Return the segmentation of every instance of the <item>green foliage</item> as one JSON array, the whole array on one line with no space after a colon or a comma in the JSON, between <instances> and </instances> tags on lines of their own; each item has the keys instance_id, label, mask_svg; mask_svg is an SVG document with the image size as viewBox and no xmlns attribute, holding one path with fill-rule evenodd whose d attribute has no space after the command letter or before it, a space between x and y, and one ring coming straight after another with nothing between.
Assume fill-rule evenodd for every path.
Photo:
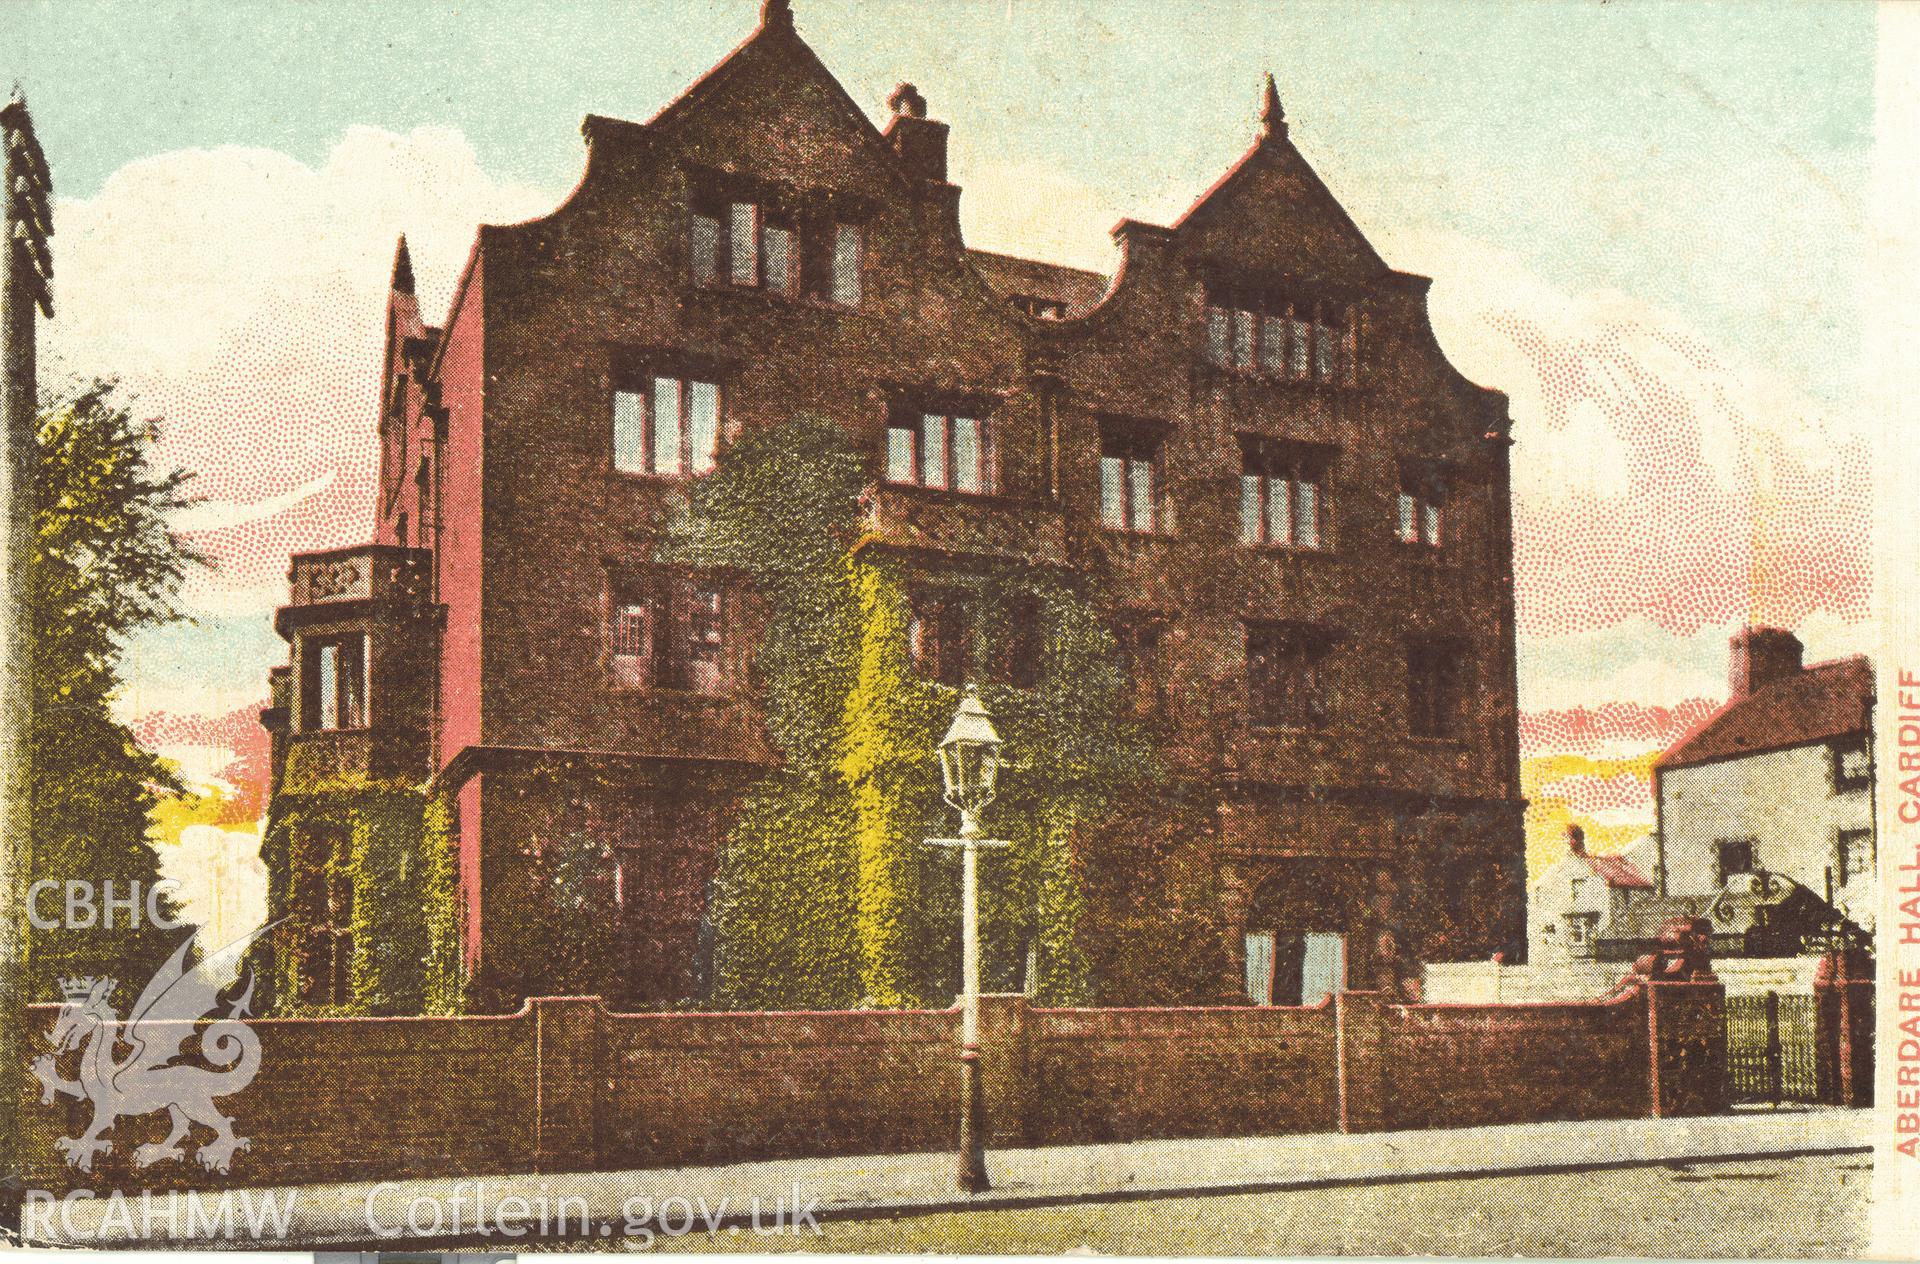
<instances>
[{"instance_id":1,"label":"green foliage","mask_svg":"<svg viewBox=\"0 0 1920 1264\"><path fill-rule=\"evenodd\" d=\"M460 1014L470 1009L463 955L463 900L459 885L457 843L453 827L458 815L451 795L438 795L428 801L423 812L420 846L421 890L425 946L421 1012L432 1014Z\"/></svg>"},{"instance_id":2,"label":"green foliage","mask_svg":"<svg viewBox=\"0 0 1920 1264\"><path fill-rule=\"evenodd\" d=\"M351 781L279 797L261 848L272 883L268 898L275 917L285 919L271 937L268 1002L275 1013L396 1015L463 1012L466 1004L460 977L457 872L449 838L449 806L404 783ZM354 946L349 998L336 1004L302 995L300 962L312 928L333 916L326 902L340 880L352 891L351 928ZM346 845L336 850L330 841L342 837Z\"/></svg>"},{"instance_id":3,"label":"green foliage","mask_svg":"<svg viewBox=\"0 0 1920 1264\"><path fill-rule=\"evenodd\" d=\"M924 838L953 831L952 812L943 805L934 749L959 700L959 691L920 677L908 659L909 585L921 577L903 560L860 543L862 462L839 426L803 416L742 440L694 490L659 556L664 562L732 568L750 578L766 609L766 626L756 664L771 736L786 765L754 787L718 858L715 902L717 1000L737 1007L946 1004L958 981L958 873L952 853L924 846ZM984 682L983 695L1007 741L1008 766L986 824L1012 846L982 858L983 977L989 989L1030 985L1048 1003L1085 1003L1097 993L1090 963L1105 954L1088 929L1134 924L1089 918L1083 871L1109 841L1127 834L1107 812L1117 798L1162 780L1150 743L1126 715L1114 641L1092 597L1061 577L1011 567L937 577L943 587L967 587L979 612L974 661L1007 660L1028 633L1038 660L1031 688ZM1188 946L1172 944L1176 963Z\"/></svg>"},{"instance_id":4,"label":"green foliage","mask_svg":"<svg viewBox=\"0 0 1920 1264\"><path fill-rule=\"evenodd\" d=\"M137 882L142 896L159 877L156 856L147 838L159 792L178 789L168 765L136 744L130 730L111 716L110 702L120 687L120 661L128 635L181 618L178 596L187 575L206 559L168 526L168 515L191 504L184 471L161 472L150 463L159 424L136 419L119 400L111 382L96 382L42 408L37 437L35 548L32 572L32 719L28 752L33 774L31 881L81 879L126 895ZM58 999L58 979L73 974L106 974L137 982L153 972L176 947L184 932L160 930L145 921L140 925L32 932L28 945L29 991L35 999Z\"/></svg>"},{"instance_id":5,"label":"green foliage","mask_svg":"<svg viewBox=\"0 0 1920 1264\"><path fill-rule=\"evenodd\" d=\"M854 825L852 802L841 787L829 779L777 772L751 789L720 854L714 893L716 1000L730 1008L849 1008L859 1004L864 992L855 927L853 856L850 843Z\"/></svg>"}]
</instances>

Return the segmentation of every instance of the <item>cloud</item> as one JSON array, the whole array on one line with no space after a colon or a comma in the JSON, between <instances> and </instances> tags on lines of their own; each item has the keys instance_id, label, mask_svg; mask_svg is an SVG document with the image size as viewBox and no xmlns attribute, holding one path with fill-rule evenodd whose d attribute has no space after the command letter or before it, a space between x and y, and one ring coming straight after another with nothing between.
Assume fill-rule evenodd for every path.
<instances>
[{"instance_id":1,"label":"cloud","mask_svg":"<svg viewBox=\"0 0 1920 1264\"><path fill-rule=\"evenodd\" d=\"M1509 393L1514 419L1515 560L1519 630L1541 635L1592 631L1638 617L1681 637L1730 622L1761 621L1793 626L1822 618L1858 624L1866 617L1870 595L1870 437L1863 411L1819 405L1774 367L1741 364L1677 315L1648 300L1611 291L1572 292L1556 287L1495 247L1453 236L1415 231L1382 236L1396 263L1435 276L1431 305L1435 331L1454 363L1469 377Z\"/></svg>"},{"instance_id":2,"label":"cloud","mask_svg":"<svg viewBox=\"0 0 1920 1264\"><path fill-rule=\"evenodd\" d=\"M206 500L176 514L173 520L174 526L183 533L196 534L245 526L270 518L330 488L335 480L334 471L327 471L312 480L286 493L249 502Z\"/></svg>"},{"instance_id":3,"label":"cloud","mask_svg":"<svg viewBox=\"0 0 1920 1264\"><path fill-rule=\"evenodd\" d=\"M161 459L196 471L194 490L210 503L182 515L179 525L221 563L216 575L198 577L187 594L195 609L265 611L282 599L289 553L355 542L370 528L376 457L375 411L386 285L396 236L408 235L425 312L444 311L478 223L516 221L552 208L560 194L497 182L482 170L467 140L452 128L421 127L403 135L357 125L348 129L317 168L271 150L237 147L169 152L126 164L90 199L60 201L55 210L61 276L59 315L46 329L49 376L118 376L141 408L165 420Z\"/></svg>"}]
</instances>

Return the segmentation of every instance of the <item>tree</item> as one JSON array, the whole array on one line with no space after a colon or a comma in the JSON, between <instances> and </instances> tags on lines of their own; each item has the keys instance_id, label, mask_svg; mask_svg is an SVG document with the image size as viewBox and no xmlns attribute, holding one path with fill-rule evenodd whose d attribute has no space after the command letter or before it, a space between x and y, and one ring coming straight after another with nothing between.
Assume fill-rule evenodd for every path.
<instances>
[{"instance_id":1,"label":"tree","mask_svg":"<svg viewBox=\"0 0 1920 1264\"><path fill-rule=\"evenodd\" d=\"M160 423L134 418L111 381L96 381L43 405L39 425L32 605L33 709L29 747L33 787L31 880L92 882L98 905L110 880L117 895L140 891L140 925L131 927L123 910L113 925L28 931L29 999L57 999L63 975L112 975L137 988L177 946L182 935L148 923L145 895L159 879L157 856L148 841L149 820L161 794L181 788L163 760L138 746L130 730L110 713L127 637L183 617L177 598L188 574L209 561L171 527L169 516L195 502L184 490L192 475L179 469L160 471L151 461ZM40 913L50 917L58 900L41 899Z\"/></svg>"}]
</instances>

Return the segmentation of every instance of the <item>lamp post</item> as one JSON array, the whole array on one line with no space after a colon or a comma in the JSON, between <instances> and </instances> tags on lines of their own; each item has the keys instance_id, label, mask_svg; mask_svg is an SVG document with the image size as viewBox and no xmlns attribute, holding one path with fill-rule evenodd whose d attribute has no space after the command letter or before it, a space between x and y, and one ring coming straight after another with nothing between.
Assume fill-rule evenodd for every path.
<instances>
[{"instance_id":1,"label":"lamp post","mask_svg":"<svg viewBox=\"0 0 1920 1264\"><path fill-rule=\"evenodd\" d=\"M958 848L962 858L962 994L961 1105L956 1179L959 1189L974 1194L991 1188L984 1156L984 1107L979 1065L979 1014L978 851L982 848L1005 848L1006 841L984 838L977 818L994 796L1002 741L978 695L977 687L970 684L950 727L938 748L946 802L960 813L959 838L927 838L928 845Z\"/></svg>"}]
</instances>

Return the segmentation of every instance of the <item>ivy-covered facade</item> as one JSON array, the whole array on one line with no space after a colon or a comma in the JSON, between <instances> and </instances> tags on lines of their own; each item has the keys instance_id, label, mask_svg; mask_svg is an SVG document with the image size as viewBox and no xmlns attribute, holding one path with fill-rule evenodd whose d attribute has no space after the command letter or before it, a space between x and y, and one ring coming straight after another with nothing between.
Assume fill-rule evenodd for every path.
<instances>
[{"instance_id":1,"label":"ivy-covered facade","mask_svg":"<svg viewBox=\"0 0 1920 1264\"><path fill-rule=\"evenodd\" d=\"M752 38L644 124L590 115L585 176L563 206L527 224L481 227L442 324L425 323L403 240L394 265L380 415L381 477L372 544L295 558L279 626L292 652L274 680L275 787L269 825L279 1006L290 1011L499 1009L532 994L596 991L625 1006L845 1007L947 1004L957 979L957 874L923 838L950 831L932 750L966 683L976 682L1007 739L1008 767L987 825L1014 845L984 863L986 984L1061 1003L1308 1002L1335 985L1407 987L1422 959L1471 957L1524 944L1506 401L1448 366L1426 321L1426 280L1388 267L1299 154L1270 81L1248 154L1173 225L1121 222L1112 277L967 247L942 124L903 83L877 126L819 62L783 0L768 0Z\"/></svg>"}]
</instances>

